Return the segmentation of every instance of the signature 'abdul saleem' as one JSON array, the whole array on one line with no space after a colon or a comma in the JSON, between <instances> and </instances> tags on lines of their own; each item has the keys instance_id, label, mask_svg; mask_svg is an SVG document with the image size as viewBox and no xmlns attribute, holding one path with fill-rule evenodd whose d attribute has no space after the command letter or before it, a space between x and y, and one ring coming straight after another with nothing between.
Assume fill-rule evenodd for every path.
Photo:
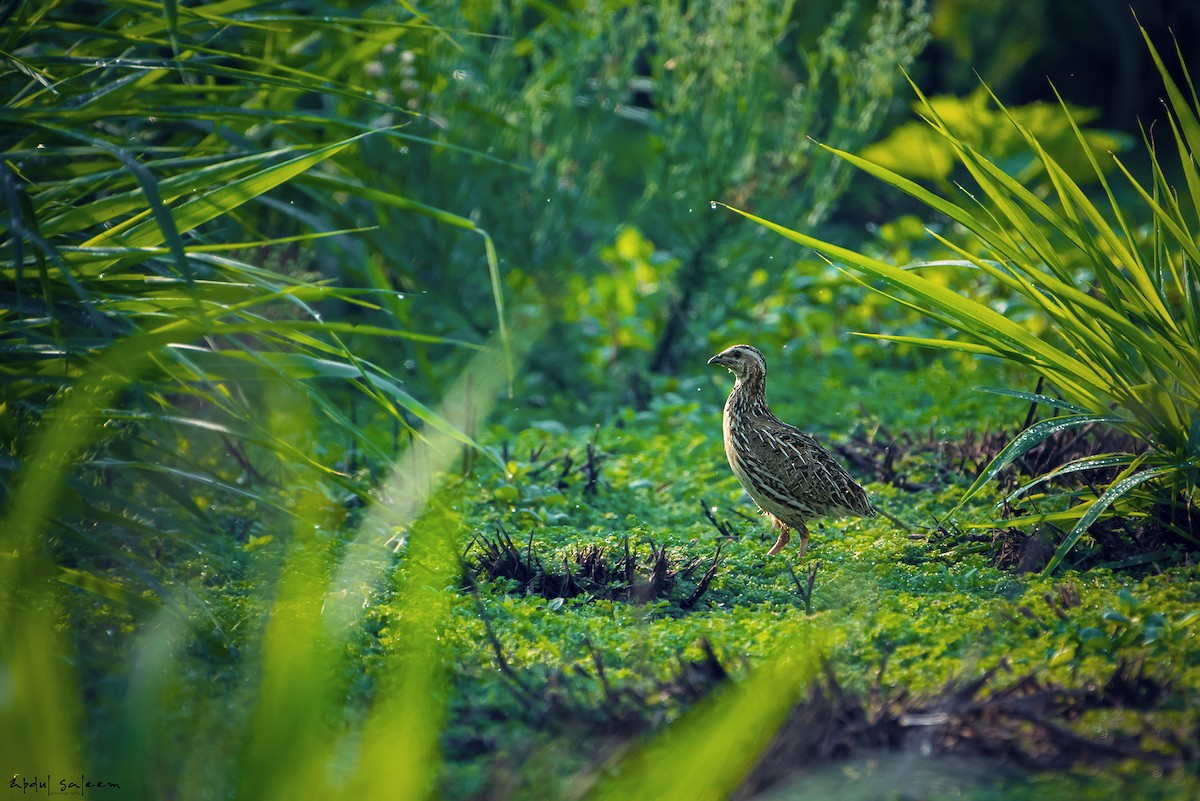
<instances>
[{"instance_id":1,"label":"signature 'abdul saleem'","mask_svg":"<svg viewBox=\"0 0 1200 801\"><path fill-rule=\"evenodd\" d=\"M84 790L109 789L120 789L120 784L114 781L91 779L80 773L79 778L62 778L55 780L51 775L27 777L20 774L13 774L8 785L9 789L19 789L24 794L30 791L52 795L83 795Z\"/></svg>"}]
</instances>

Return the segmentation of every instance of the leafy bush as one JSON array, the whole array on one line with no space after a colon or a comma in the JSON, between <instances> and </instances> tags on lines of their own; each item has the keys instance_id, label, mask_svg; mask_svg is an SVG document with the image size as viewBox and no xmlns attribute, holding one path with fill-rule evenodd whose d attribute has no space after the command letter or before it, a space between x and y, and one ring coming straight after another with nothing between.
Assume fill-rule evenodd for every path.
<instances>
[{"instance_id":1,"label":"leafy bush","mask_svg":"<svg viewBox=\"0 0 1200 801\"><path fill-rule=\"evenodd\" d=\"M1022 182L1040 193L1053 190L1036 152L1029 147L1022 129L1033 135L1042 147L1072 180L1084 185L1097 179L1092 164L1097 164L1106 174L1116 167L1112 163L1096 161L1105 154L1124 150L1129 143L1125 135L1082 127L1098 116L1098 111L1067 105L1065 117L1052 103L1037 102L1007 109L991 110L988 90L980 86L967 97L939 96L929 98L927 102L945 126L953 130L959 143L986 154ZM935 180L949 190L948 180L956 163L955 147L927 124L910 120L892 130L887 137L862 149L859 154L862 158L909 178ZM922 106L919 102L915 110L920 113Z\"/></svg>"},{"instance_id":2,"label":"leafy bush","mask_svg":"<svg viewBox=\"0 0 1200 801\"><path fill-rule=\"evenodd\" d=\"M1029 448L1058 431L1101 421L1131 435L1140 446L1133 452L1109 453L1077 459L1023 486L1010 500L1025 494L1056 474L1116 468L1116 475L1097 493L1083 492L1068 509L1038 510L1019 519L1023 525L1045 522L1070 526L1046 569L1054 570L1094 522L1108 515L1152 516L1192 545L1200 544L1192 523L1200 506L1196 493L1200 462L1200 282L1196 269L1199 255L1191 221L1200 203L1200 177L1192 156L1200 147L1195 93L1189 102L1179 90L1147 37L1168 93L1171 140L1187 190L1182 196L1171 184L1154 140L1146 140L1152 175L1149 183L1139 182L1119 159L1113 157L1147 223L1131 218L1132 201L1120 200L1064 103L1064 112L1102 190L1100 205L1094 203L1036 137L1009 115L1009 120L1037 156L1054 193L1044 199L966 143L918 90L924 114L979 186L959 199L946 199L888 169L837 149L839 156L918 199L967 230L985 248L982 256L935 233L936 238L959 254L961 268L980 271L1046 320L1041 336L985 302L963 296L922 274L920 265L905 270L755 217L759 222L793 240L815 248L907 295L893 298L958 331L957 339L881 335L890 339L996 357L1022 365L1044 378L1063 398L1017 394L1066 413L1038 423L1016 438L979 477L967 497Z\"/></svg>"}]
</instances>

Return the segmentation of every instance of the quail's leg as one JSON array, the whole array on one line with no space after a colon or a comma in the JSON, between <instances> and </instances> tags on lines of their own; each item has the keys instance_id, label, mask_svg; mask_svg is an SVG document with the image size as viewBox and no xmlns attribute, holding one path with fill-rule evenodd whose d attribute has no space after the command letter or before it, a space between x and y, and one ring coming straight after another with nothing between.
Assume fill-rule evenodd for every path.
<instances>
[{"instance_id":1,"label":"quail's leg","mask_svg":"<svg viewBox=\"0 0 1200 801\"><path fill-rule=\"evenodd\" d=\"M797 531L800 536L800 549L799 558L803 558L806 553L809 537L809 533L806 527L803 524L797 528Z\"/></svg>"},{"instance_id":2,"label":"quail's leg","mask_svg":"<svg viewBox=\"0 0 1200 801\"><path fill-rule=\"evenodd\" d=\"M768 555L775 555L782 551L785 546L790 540L790 529L786 526L781 526L781 532L776 541L769 551ZM807 533L805 535L807 539Z\"/></svg>"}]
</instances>

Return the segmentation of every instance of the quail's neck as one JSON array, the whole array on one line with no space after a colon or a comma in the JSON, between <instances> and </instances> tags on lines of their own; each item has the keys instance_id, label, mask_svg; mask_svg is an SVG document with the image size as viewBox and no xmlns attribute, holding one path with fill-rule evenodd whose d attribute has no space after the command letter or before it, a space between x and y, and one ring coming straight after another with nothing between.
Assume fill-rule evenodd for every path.
<instances>
[{"instance_id":1,"label":"quail's neck","mask_svg":"<svg viewBox=\"0 0 1200 801\"><path fill-rule=\"evenodd\" d=\"M757 375L738 377L729 400L729 405L742 408L744 414L757 415L764 415L769 413L765 397L765 376Z\"/></svg>"},{"instance_id":2,"label":"quail's neck","mask_svg":"<svg viewBox=\"0 0 1200 801\"><path fill-rule=\"evenodd\" d=\"M750 374L743 376L737 376L734 389L748 395L765 395L765 376L758 374Z\"/></svg>"}]
</instances>

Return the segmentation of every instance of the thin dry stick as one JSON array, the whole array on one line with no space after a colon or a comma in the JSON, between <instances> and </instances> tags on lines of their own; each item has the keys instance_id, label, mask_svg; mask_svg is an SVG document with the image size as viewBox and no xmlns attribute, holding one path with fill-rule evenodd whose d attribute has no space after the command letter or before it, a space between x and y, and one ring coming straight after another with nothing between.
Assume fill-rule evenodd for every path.
<instances>
[{"instance_id":1,"label":"thin dry stick","mask_svg":"<svg viewBox=\"0 0 1200 801\"><path fill-rule=\"evenodd\" d=\"M712 511L705 499L701 498L699 502L702 511L705 516L721 535L730 539L737 539L737 534L728 523L718 520Z\"/></svg>"},{"instance_id":2,"label":"thin dry stick","mask_svg":"<svg viewBox=\"0 0 1200 801\"><path fill-rule=\"evenodd\" d=\"M698 584L694 592L685 600L679 605L684 609L692 609L699 599L707 590L713 578L715 577L720 560L722 543L718 543L717 548L712 563Z\"/></svg>"},{"instance_id":3,"label":"thin dry stick","mask_svg":"<svg viewBox=\"0 0 1200 801\"><path fill-rule=\"evenodd\" d=\"M811 615L812 611L811 600L819 564L818 562L814 561L809 566L807 575L806 586L802 584L791 563L787 563L788 568L795 584L799 595L804 601L806 614Z\"/></svg>"},{"instance_id":4,"label":"thin dry stick","mask_svg":"<svg viewBox=\"0 0 1200 801\"><path fill-rule=\"evenodd\" d=\"M464 577L467 581L474 600L478 614L485 627L485 631L497 660L498 666L502 674L512 682L516 694L520 696L522 701L527 704L531 704L534 700L534 694L509 664L504 655L502 646L491 625L490 620L483 605L477 584L460 560L460 566L463 570Z\"/></svg>"}]
</instances>

